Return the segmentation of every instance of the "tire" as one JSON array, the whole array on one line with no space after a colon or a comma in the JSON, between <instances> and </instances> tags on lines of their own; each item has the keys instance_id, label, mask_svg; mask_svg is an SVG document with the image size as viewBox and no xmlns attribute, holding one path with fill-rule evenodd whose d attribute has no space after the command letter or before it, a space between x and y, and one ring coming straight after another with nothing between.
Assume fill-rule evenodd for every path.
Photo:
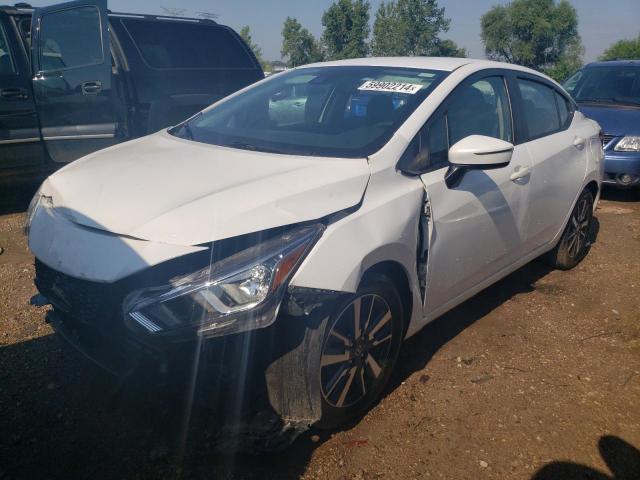
<instances>
[{"instance_id":1,"label":"tire","mask_svg":"<svg viewBox=\"0 0 640 480\"><path fill-rule=\"evenodd\" d=\"M404 330L404 316L400 295L390 280L382 276L376 276L362 285L357 292L338 307L327 324L324 334L320 360L320 382L322 409L322 416L316 427L323 429L332 429L362 417L380 396L393 370L401 347ZM354 318L359 309L360 313L357 326ZM358 327L360 335L356 332Z\"/></svg>"},{"instance_id":2,"label":"tire","mask_svg":"<svg viewBox=\"0 0 640 480\"><path fill-rule=\"evenodd\" d=\"M544 259L546 263L555 268L563 270L568 270L576 267L588 253L591 246L591 229L592 225L594 197L590 190L585 189L581 194L572 212L566 227L558 243L555 248L545 255Z\"/></svg>"}]
</instances>

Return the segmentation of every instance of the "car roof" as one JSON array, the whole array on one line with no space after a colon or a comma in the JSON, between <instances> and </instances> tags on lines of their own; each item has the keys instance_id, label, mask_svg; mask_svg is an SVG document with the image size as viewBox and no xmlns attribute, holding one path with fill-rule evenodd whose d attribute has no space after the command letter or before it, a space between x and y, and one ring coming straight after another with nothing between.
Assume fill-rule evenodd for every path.
<instances>
[{"instance_id":1,"label":"car roof","mask_svg":"<svg viewBox=\"0 0 640 480\"><path fill-rule=\"evenodd\" d=\"M640 60L633 60L628 59L624 60L614 60L593 62L586 65L585 68L609 67L612 66L640 66Z\"/></svg>"},{"instance_id":2,"label":"car roof","mask_svg":"<svg viewBox=\"0 0 640 480\"><path fill-rule=\"evenodd\" d=\"M465 65L473 65L480 68L500 68L523 71L540 75L544 75L539 72L527 68L512 64L481 59L450 57L437 57L413 56L411 57L370 57L315 63L302 66L299 68L316 67L345 66L374 66L429 69L451 72Z\"/></svg>"}]
</instances>

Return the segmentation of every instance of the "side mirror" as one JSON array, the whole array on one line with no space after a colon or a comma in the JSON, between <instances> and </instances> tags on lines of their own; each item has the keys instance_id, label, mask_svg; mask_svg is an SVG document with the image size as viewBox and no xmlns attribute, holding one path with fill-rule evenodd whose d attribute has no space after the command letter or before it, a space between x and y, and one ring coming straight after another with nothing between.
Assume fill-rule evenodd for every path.
<instances>
[{"instance_id":1,"label":"side mirror","mask_svg":"<svg viewBox=\"0 0 640 480\"><path fill-rule=\"evenodd\" d=\"M459 141L451 147L448 154L450 166L445 175L445 182L449 188L454 188L459 185L465 173L470 170L480 170L502 168L508 165L512 156L514 145L508 142L495 138L479 135L471 135Z\"/></svg>"}]
</instances>

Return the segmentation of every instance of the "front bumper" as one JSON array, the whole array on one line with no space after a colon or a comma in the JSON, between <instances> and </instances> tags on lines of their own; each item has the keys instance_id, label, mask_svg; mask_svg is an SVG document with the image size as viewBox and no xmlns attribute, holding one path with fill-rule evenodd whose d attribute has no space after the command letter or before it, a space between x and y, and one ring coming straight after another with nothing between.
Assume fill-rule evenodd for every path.
<instances>
[{"instance_id":1,"label":"front bumper","mask_svg":"<svg viewBox=\"0 0 640 480\"><path fill-rule=\"evenodd\" d=\"M603 183L620 187L626 188L640 185L640 152L616 152L612 150L610 151L605 151L604 171L605 169Z\"/></svg>"},{"instance_id":2,"label":"front bumper","mask_svg":"<svg viewBox=\"0 0 640 480\"><path fill-rule=\"evenodd\" d=\"M216 445L223 452L229 447L253 451L272 451L285 447L321 417L321 397L318 378L324 327L330 315L349 294L345 293L296 287L289 287L273 326L257 330L215 338L155 336L126 326L119 307L111 308L112 318L93 318L91 313L100 307L89 302L74 311L61 303L47 286L43 267L35 282L42 294L55 306L47 315L47 321L66 342L88 359L115 377L121 388L137 388L142 383L154 389L167 389L179 395L192 395L193 404L210 408L214 417L220 419L216 426ZM54 285L68 292L79 287L67 279ZM97 294L84 284L84 295ZM65 298L71 303L79 299L68 293Z\"/></svg>"}]
</instances>

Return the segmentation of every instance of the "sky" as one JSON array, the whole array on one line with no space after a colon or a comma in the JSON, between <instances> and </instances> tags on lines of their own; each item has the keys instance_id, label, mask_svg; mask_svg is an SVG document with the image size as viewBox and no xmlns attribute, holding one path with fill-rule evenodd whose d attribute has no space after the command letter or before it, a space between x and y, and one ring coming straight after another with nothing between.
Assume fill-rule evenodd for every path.
<instances>
[{"instance_id":1,"label":"sky","mask_svg":"<svg viewBox=\"0 0 640 480\"><path fill-rule=\"evenodd\" d=\"M242 0L224 1L202 0L108 0L109 8L114 11L137 13L162 13L161 6L185 9L185 15L195 16L197 12L211 12L219 15L218 22L228 25L239 31L243 25L249 25L254 42L261 46L265 60L280 60L281 32L284 20L288 16L295 17L318 38L322 34L321 16L333 0ZM579 30L586 50L584 60L588 62L595 60L606 48L617 40L636 37L640 32L640 0L571 0L579 15ZM440 0L439 5L445 7L445 15L451 19L451 29L441 37L451 39L466 49L472 58L484 58L484 50L480 36L480 18L492 5L509 3L503 0ZM33 6L51 5L59 2L54 0L31 0ZM370 0L372 20L381 0Z\"/></svg>"}]
</instances>

